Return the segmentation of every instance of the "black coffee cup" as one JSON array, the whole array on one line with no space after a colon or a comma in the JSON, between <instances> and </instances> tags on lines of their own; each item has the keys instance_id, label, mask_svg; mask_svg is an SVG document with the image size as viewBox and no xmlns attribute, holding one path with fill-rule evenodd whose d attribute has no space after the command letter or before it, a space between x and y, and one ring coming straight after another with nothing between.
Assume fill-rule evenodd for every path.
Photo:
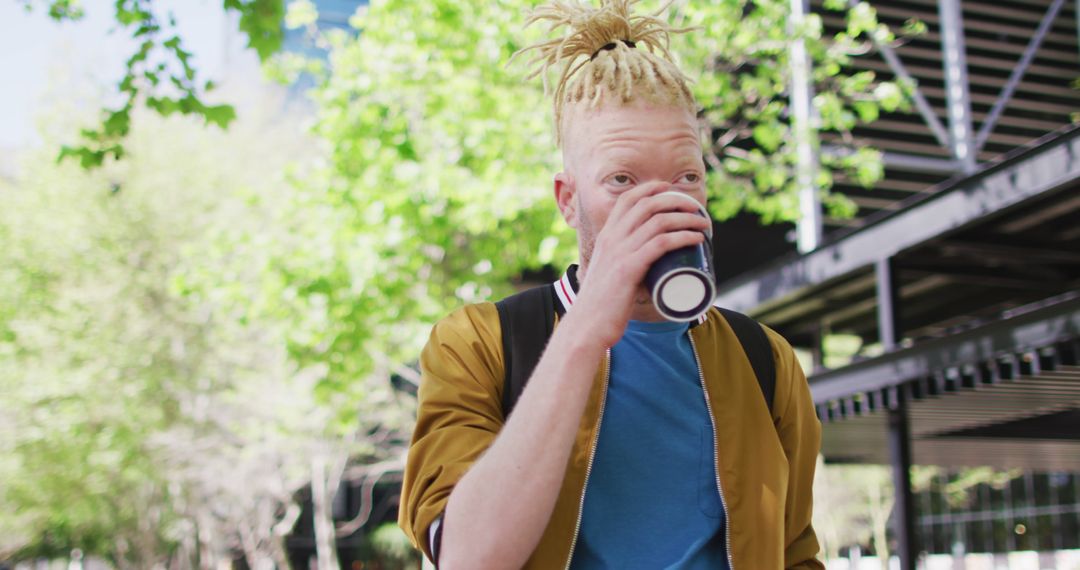
<instances>
[{"instance_id":1,"label":"black coffee cup","mask_svg":"<svg viewBox=\"0 0 1080 570\"><path fill-rule=\"evenodd\" d=\"M692 321L698 318L708 310L716 296L715 273L711 240L712 232L711 227L705 234L706 239L700 244L684 247L670 251L662 256L651 266L646 275L645 282L658 312L668 320L683 322ZM699 202L686 194L675 192L665 192L664 194L676 195L694 202L703 217L709 218L707 211Z\"/></svg>"}]
</instances>

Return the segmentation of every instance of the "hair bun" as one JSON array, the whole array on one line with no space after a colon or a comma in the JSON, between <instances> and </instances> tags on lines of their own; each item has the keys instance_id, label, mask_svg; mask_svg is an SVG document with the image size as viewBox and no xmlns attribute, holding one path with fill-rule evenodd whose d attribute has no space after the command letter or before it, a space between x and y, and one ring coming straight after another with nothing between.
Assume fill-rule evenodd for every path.
<instances>
[{"instance_id":1,"label":"hair bun","mask_svg":"<svg viewBox=\"0 0 1080 570\"><path fill-rule=\"evenodd\" d=\"M554 94L557 123L560 116L569 80L581 69L595 60L597 64L610 65L612 61L598 57L605 52L610 52L612 58L621 61L631 60L635 61L614 90L627 96L637 78L646 77L648 81L679 82L681 96L693 100L686 85L687 79L678 69L668 48L671 34L688 32L696 28L673 28L660 17L675 0L666 0L656 12L645 14L634 14L632 8L642 0L600 0L599 8L574 0L550 0L529 13L525 27L540 22L548 22L548 33L553 35L563 28L561 36L534 44L518 51L511 57L511 61L524 52L533 51L538 52L527 62L532 69L527 78L542 76L545 93L550 93L547 70L561 62L560 80ZM652 68L653 72L642 72L643 67ZM636 56L629 55L636 49L641 53Z\"/></svg>"},{"instance_id":2,"label":"hair bun","mask_svg":"<svg viewBox=\"0 0 1080 570\"><path fill-rule=\"evenodd\" d=\"M552 0L530 12L525 27L541 21L549 22L548 32L552 33L562 28L568 28L563 36L533 45L518 51L513 57L530 50L535 50L539 53L527 63L534 68L528 77L532 78L543 73L551 66L563 60L567 69L581 57L592 58L610 45L615 50L621 41L626 47L640 46L653 52L660 52L668 61L673 60L668 49L670 34L685 32L689 29L673 29L659 17L674 0L667 0L654 14L634 15L631 8L642 0L601 0L599 7L590 6L575 0Z\"/></svg>"}]
</instances>

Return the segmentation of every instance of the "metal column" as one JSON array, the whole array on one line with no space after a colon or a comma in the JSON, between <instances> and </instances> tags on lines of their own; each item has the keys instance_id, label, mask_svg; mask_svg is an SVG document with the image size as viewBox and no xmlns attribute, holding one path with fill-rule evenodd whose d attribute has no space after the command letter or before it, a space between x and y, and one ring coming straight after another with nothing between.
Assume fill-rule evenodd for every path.
<instances>
[{"instance_id":1,"label":"metal column","mask_svg":"<svg viewBox=\"0 0 1080 570\"><path fill-rule=\"evenodd\" d=\"M888 413L888 437L890 460L892 467L895 499L894 510L894 518L897 543L897 552L902 570L916 570L917 551L915 540L915 517L910 475L911 467L910 431L908 422L907 397L902 390L896 390L898 396L895 402L890 402L891 406Z\"/></svg>"},{"instance_id":2,"label":"metal column","mask_svg":"<svg viewBox=\"0 0 1080 570\"><path fill-rule=\"evenodd\" d=\"M897 305L898 289L894 272L894 263L890 257L875 261L876 289L878 304L878 321L879 339L885 351L889 352L896 349L901 337L901 330L899 324Z\"/></svg>"},{"instance_id":3,"label":"metal column","mask_svg":"<svg viewBox=\"0 0 1080 570\"><path fill-rule=\"evenodd\" d=\"M971 104L968 81L961 0L940 0L938 6L939 10L948 117L949 121L949 141L953 156L961 165L965 173L972 173L976 168L976 153L971 116Z\"/></svg>"},{"instance_id":4,"label":"metal column","mask_svg":"<svg viewBox=\"0 0 1080 570\"><path fill-rule=\"evenodd\" d=\"M797 248L800 253L806 253L816 249L822 240L823 230L822 209L814 178L818 167L812 123L812 106L813 88L811 78L809 58L801 35L805 16L809 9L808 0L791 0L791 16L789 20L789 32L793 38L789 50L791 73L790 99L793 135L796 147L796 183L799 190L800 215L797 227Z\"/></svg>"},{"instance_id":5,"label":"metal column","mask_svg":"<svg viewBox=\"0 0 1080 570\"><path fill-rule=\"evenodd\" d=\"M895 500L894 513L894 530L897 541L897 550L901 570L915 570L917 557L914 503L910 475L912 465L910 431L908 420L908 396L903 385L889 391L888 412L888 438L890 462L892 468ZM884 349L888 352L896 349L902 336L897 312L898 286L893 259L886 258L877 261L875 265L877 289L879 336Z\"/></svg>"}]
</instances>

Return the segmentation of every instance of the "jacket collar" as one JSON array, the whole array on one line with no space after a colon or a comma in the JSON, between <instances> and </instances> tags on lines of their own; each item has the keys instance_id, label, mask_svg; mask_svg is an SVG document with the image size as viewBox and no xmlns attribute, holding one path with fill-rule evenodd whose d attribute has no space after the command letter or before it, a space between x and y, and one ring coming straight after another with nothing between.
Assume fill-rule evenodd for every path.
<instances>
[{"instance_id":1,"label":"jacket collar","mask_svg":"<svg viewBox=\"0 0 1080 570\"><path fill-rule=\"evenodd\" d=\"M557 313L560 319L566 314L573 305L576 300L577 295L580 286L577 278L578 264L571 264L567 269L560 279L552 283L554 294L556 300L555 307ZM703 323L706 321L709 313L707 312L699 318L691 322L691 328Z\"/></svg>"}]
</instances>

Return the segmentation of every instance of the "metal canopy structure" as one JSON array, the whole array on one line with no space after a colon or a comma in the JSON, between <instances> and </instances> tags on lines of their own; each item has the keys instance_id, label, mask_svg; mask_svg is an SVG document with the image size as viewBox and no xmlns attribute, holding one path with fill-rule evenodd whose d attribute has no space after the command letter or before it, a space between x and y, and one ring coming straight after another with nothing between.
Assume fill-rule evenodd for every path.
<instances>
[{"instance_id":1,"label":"metal canopy structure","mask_svg":"<svg viewBox=\"0 0 1080 570\"><path fill-rule=\"evenodd\" d=\"M917 338L935 335L958 323L942 317L941 305L946 305L963 321L975 312L991 313L1080 287L1080 135L1080 128L1068 127L1006 157L970 177L955 179L937 188L935 192L803 256L785 258L722 285L717 304L750 313L800 344L822 331L858 334L873 343L878 340L876 269L881 262L889 262L897 278L900 298L905 302L898 315L908 335Z\"/></svg>"},{"instance_id":2,"label":"metal canopy structure","mask_svg":"<svg viewBox=\"0 0 1080 570\"><path fill-rule=\"evenodd\" d=\"M881 79L909 81L916 85L912 112L887 113L870 125L855 128L852 141L837 134L825 134L821 144L825 153L842 154L863 143L885 152L885 179L869 190L840 178L834 188L853 199L860 206L860 214L851 220L825 219L825 234L862 227L882 213L903 209L905 200L934 192L934 187L950 177L975 171L979 164L992 161L1070 123L1070 114L1080 109L1080 92L1069 84L1075 78L1078 62L1077 1L1073 0L871 0L880 21L899 31L909 19L925 23L928 32L894 46L877 44L873 53L852 59L850 71L872 71ZM837 33L846 27L841 15L823 8L824 0L811 0L811 9L821 16L827 33ZM963 157L958 156L958 144L968 144Z\"/></svg>"},{"instance_id":3,"label":"metal canopy structure","mask_svg":"<svg viewBox=\"0 0 1080 570\"><path fill-rule=\"evenodd\" d=\"M1077 0L871 0L880 20L897 30L910 18L927 24L928 34L895 45L877 44L871 53L853 59L849 71L867 70L914 85L912 111L888 114L846 136L822 134L820 153L844 155L865 144L884 151L885 179L869 191L841 178L834 186L861 207L854 220L806 217L798 227L799 252L792 252L721 282L717 304L748 313L815 355L809 383L822 423L825 461L887 463L893 465L896 496L895 536L902 569L914 568L917 552L909 468L913 463L1080 471L1080 128L1070 116L1080 110L1080 90L1069 85L1080 73L1080 23ZM822 340L832 334L855 335L863 344L853 363L831 370L824 368ZM809 0L809 10L820 16L828 33L844 30L842 15L824 8L825 0ZM739 234L740 246L769 241L774 252L776 231ZM792 89L793 113L803 117L812 89ZM749 229L742 220L731 227Z\"/></svg>"},{"instance_id":4,"label":"metal canopy structure","mask_svg":"<svg viewBox=\"0 0 1080 570\"><path fill-rule=\"evenodd\" d=\"M953 466L976 465L1080 472L1080 294L1069 294L993 323L818 375L814 379L814 398L824 424L823 454L835 462L887 463L888 411L904 399L908 408L913 460L916 464Z\"/></svg>"}]
</instances>

